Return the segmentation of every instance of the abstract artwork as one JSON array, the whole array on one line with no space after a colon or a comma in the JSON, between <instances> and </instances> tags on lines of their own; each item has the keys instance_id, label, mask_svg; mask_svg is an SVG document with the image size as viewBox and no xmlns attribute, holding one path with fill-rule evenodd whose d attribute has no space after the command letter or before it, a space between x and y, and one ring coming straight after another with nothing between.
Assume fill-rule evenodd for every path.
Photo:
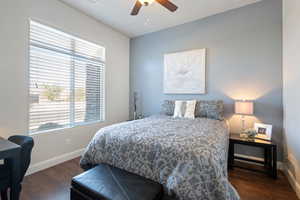
<instances>
[{"instance_id":1,"label":"abstract artwork","mask_svg":"<svg viewBox=\"0 0 300 200\"><path fill-rule=\"evenodd\" d=\"M166 54L164 57L164 94L205 94L205 76L206 54L206 49L198 49L189 51L181 52Z\"/></svg>"}]
</instances>

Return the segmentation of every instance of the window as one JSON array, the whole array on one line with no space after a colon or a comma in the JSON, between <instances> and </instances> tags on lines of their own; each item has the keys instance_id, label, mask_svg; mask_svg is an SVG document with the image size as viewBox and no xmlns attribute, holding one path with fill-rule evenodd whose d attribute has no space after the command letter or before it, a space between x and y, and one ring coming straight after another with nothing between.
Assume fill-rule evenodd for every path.
<instances>
[{"instance_id":1,"label":"window","mask_svg":"<svg viewBox=\"0 0 300 200\"><path fill-rule=\"evenodd\" d=\"M105 116L104 99L105 87L104 89L105 77L105 48L78 38L41 24L31 20L30 25L30 58L29 87L30 97L29 120L29 131L31 133L60 128L71 127L92 122L103 121Z\"/></svg>"}]
</instances>

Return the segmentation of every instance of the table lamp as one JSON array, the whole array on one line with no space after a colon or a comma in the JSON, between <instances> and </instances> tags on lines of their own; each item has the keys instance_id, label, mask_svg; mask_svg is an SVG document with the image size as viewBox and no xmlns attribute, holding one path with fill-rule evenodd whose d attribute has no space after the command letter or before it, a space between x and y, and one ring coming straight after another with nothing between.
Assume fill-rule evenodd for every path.
<instances>
[{"instance_id":1,"label":"table lamp","mask_svg":"<svg viewBox=\"0 0 300 200\"><path fill-rule=\"evenodd\" d=\"M254 105L253 101L239 100L237 101L235 101L235 114L241 115L242 128L242 132L246 131L245 130L245 116L253 115L254 111Z\"/></svg>"}]
</instances>

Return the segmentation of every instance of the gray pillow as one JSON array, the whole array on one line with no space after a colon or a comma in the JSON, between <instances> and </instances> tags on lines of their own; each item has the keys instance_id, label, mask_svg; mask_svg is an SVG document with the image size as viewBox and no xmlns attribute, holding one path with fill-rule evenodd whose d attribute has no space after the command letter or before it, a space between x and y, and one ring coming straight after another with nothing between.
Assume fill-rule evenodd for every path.
<instances>
[{"instance_id":1,"label":"gray pillow","mask_svg":"<svg viewBox=\"0 0 300 200\"><path fill-rule=\"evenodd\" d=\"M173 100L165 100L162 105L161 108L161 114L167 115L169 116L173 116L175 107L175 101Z\"/></svg>"},{"instance_id":2,"label":"gray pillow","mask_svg":"<svg viewBox=\"0 0 300 200\"><path fill-rule=\"evenodd\" d=\"M213 119L220 120L224 120L224 106L223 101L197 101L196 107L195 110L195 117L201 117Z\"/></svg>"},{"instance_id":3,"label":"gray pillow","mask_svg":"<svg viewBox=\"0 0 300 200\"><path fill-rule=\"evenodd\" d=\"M224 106L223 101L204 101L200 100L202 101L197 101L195 111L195 117L200 117L213 119L220 120L224 120ZM174 112L175 106L175 101L173 100L165 100L163 104L162 105L162 112L160 113L170 116L172 116Z\"/></svg>"}]
</instances>

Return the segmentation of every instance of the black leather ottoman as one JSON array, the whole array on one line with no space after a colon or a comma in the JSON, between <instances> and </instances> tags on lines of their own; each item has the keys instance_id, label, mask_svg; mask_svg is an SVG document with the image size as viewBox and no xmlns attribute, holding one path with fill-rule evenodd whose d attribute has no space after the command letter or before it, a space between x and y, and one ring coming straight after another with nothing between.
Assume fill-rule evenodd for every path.
<instances>
[{"instance_id":1,"label":"black leather ottoman","mask_svg":"<svg viewBox=\"0 0 300 200\"><path fill-rule=\"evenodd\" d=\"M77 176L72 179L71 200L160 200L163 195L163 189L161 185L148 179L142 177L117 168L105 164L101 164Z\"/></svg>"}]
</instances>

